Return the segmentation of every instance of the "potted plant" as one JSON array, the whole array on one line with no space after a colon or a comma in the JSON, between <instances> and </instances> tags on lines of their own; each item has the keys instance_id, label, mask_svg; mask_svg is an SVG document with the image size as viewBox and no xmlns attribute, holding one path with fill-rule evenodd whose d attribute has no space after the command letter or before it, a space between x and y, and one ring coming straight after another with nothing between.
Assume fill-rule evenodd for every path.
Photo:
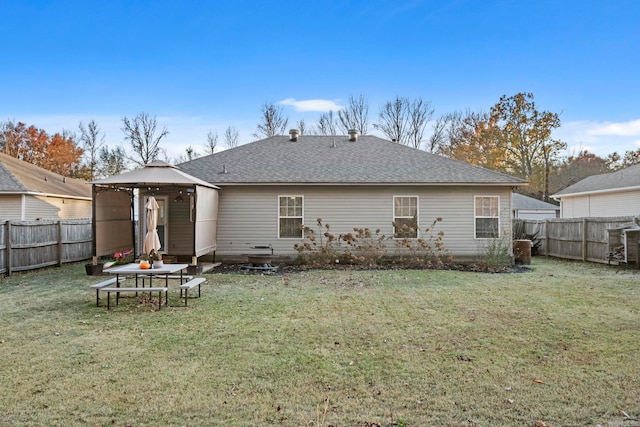
<instances>
[{"instance_id":1,"label":"potted plant","mask_svg":"<svg viewBox=\"0 0 640 427\"><path fill-rule=\"evenodd\" d=\"M148 259L151 265L151 268L160 268L164 267L162 259L161 254L152 249L149 253L148 255Z\"/></svg>"}]
</instances>

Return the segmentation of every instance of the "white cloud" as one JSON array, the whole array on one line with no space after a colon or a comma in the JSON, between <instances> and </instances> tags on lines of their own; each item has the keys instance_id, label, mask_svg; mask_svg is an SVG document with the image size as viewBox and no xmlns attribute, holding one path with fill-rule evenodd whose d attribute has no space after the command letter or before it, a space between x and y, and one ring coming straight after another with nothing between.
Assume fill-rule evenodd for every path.
<instances>
[{"instance_id":1,"label":"white cloud","mask_svg":"<svg viewBox=\"0 0 640 427\"><path fill-rule=\"evenodd\" d=\"M623 153L628 150L635 150L640 144L638 138L640 135L640 119L626 122L614 122L578 121L566 122L562 124L561 128L554 131L553 136L567 143L568 147L567 152L569 155L585 149L599 156L606 156L615 151L619 153Z\"/></svg>"},{"instance_id":2,"label":"white cloud","mask_svg":"<svg viewBox=\"0 0 640 427\"><path fill-rule=\"evenodd\" d=\"M630 121L618 123L605 122L600 124L596 127L590 131L590 134L595 135L622 136L640 136L640 119Z\"/></svg>"},{"instance_id":3,"label":"white cloud","mask_svg":"<svg viewBox=\"0 0 640 427\"><path fill-rule=\"evenodd\" d=\"M278 104L292 106L296 111L303 112L324 112L341 110L343 106L338 105L335 100L312 99L306 100L297 100L294 98L288 98L278 102Z\"/></svg>"}]
</instances>

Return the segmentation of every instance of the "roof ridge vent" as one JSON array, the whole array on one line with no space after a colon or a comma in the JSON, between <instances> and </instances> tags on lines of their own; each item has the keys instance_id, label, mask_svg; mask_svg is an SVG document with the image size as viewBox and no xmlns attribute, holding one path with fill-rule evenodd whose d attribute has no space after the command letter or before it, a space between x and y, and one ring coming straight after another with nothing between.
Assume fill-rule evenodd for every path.
<instances>
[{"instance_id":1,"label":"roof ridge vent","mask_svg":"<svg viewBox=\"0 0 640 427\"><path fill-rule=\"evenodd\" d=\"M357 141L359 132L357 131L359 130L351 129L348 131L349 137L349 141L353 142Z\"/></svg>"},{"instance_id":2,"label":"roof ridge vent","mask_svg":"<svg viewBox=\"0 0 640 427\"><path fill-rule=\"evenodd\" d=\"M295 142L297 142L300 133L298 129L292 129L289 131L290 137L290 141Z\"/></svg>"}]
</instances>

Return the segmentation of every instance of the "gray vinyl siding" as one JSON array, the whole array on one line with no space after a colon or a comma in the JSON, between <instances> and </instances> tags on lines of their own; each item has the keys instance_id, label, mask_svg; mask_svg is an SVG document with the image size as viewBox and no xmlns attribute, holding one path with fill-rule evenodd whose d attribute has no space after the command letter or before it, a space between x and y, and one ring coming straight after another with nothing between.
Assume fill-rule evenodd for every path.
<instances>
[{"instance_id":1,"label":"gray vinyl siding","mask_svg":"<svg viewBox=\"0 0 640 427\"><path fill-rule=\"evenodd\" d=\"M5 195L0 197L0 219L5 220L23 220L22 215L22 198L25 196L19 195Z\"/></svg>"},{"instance_id":2,"label":"gray vinyl siding","mask_svg":"<svg viewBox=\"0 0 640 427\"><path fill-rule=\"evenodd\" d=\"M304 197L304 224L317 231L317 218L322 218L323 224L330 224L332 232L336 234L352 232L354 227L374 229L380 228L382 235L393 236L393 196L418 196L419 227L424 231L438 216L444 220L435 227L435 232L444 231L445 246L454 256L477 257L486 241L474 239L474 195L500 196L500 216L501 235L511 240L511 187L472 187L366 186L262 186L258 187L240 186L227 186L220 191L217 256L235 256L254 252L251 246L273 245L275 255L295 256L294 244L301 243L302 239L278 239L278 196L295 195ZM393 249L393 243L389 241L389 247Z\"/></svg>"}]
</instances>

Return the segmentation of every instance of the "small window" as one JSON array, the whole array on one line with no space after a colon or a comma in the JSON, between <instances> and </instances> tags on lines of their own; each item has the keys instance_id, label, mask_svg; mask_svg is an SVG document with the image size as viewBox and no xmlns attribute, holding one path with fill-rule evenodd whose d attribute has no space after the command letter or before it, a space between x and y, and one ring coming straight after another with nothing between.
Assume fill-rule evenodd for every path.
<instances>
[{"instance_id":1,"label":"small window","mask_svg":"<svg viewBox=\"0 0 640 427\"><path fill-rule=\"evenodd\" d=\"M303 238L303 232L302 227L303 223L303 196L279 196L279 238Z\"/></svg>"},{"instance_id":2,"label":"small window","mask_svg":"<svg viewBox=\"0 0 640 427\"><path fill-rule=\"evenodd\" d=\"M393 220L394 228L394 237L399 238L418 238L418 196L394 196L394 216Z\"/></svg>"},{"instance_id":3,"label":"small window","mask_svg":"<svg viewBox=\"0 0 640 427\"><path fill-rule=\"evenodd\" d=\"M475 238L479 239L490 238L499 238L499 196L476 196L474 200L475 204Z\"/></svg>"}]
</instances>

